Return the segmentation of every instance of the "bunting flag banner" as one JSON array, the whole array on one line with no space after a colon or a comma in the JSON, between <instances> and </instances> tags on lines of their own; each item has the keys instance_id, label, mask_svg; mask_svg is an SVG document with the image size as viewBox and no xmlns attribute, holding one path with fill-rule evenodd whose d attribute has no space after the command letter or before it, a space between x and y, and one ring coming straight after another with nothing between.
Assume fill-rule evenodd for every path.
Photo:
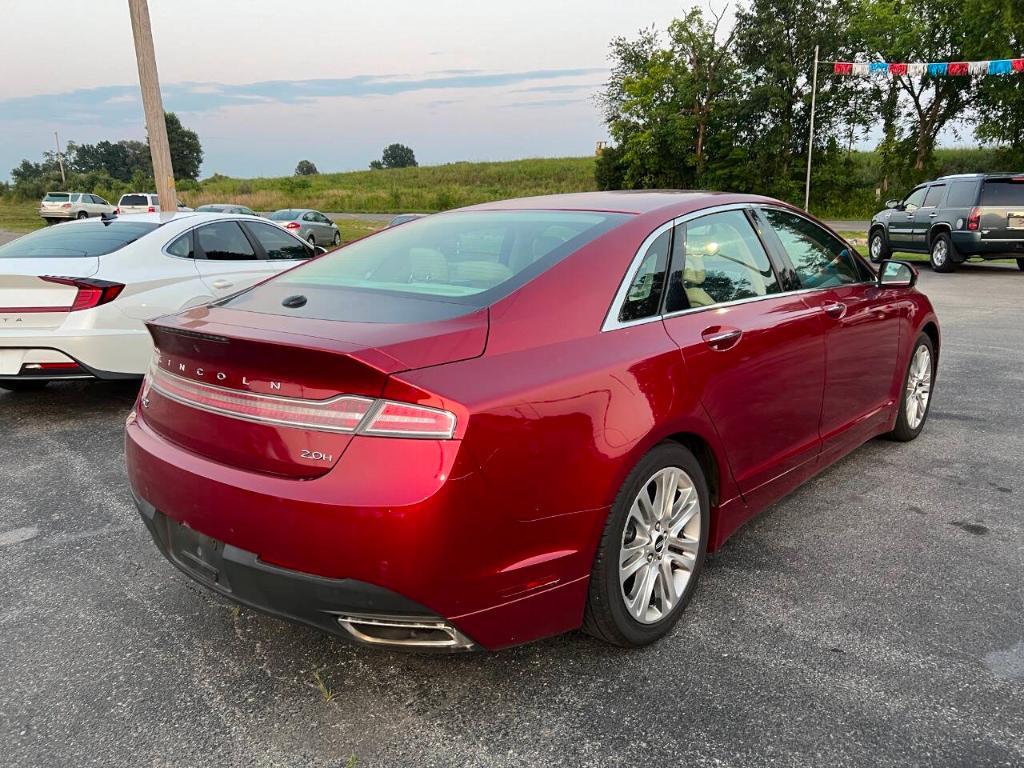
<instances>
[{"instance_id":1,"label":"bunting flag banner","mask_svg":"<svg viewBox=\"0 0 1024 768\"><path fill-rule=\"evenodd\" d=\"M897 76L907 75L913 77L920 77L926 75L933 77L987 76L992 75L1001 76L1024 72L1024 58L963 62L895 63L879 62L833 62L833 72L838 75L859 76L886 74Z\"/></svg>"}]
</instances>

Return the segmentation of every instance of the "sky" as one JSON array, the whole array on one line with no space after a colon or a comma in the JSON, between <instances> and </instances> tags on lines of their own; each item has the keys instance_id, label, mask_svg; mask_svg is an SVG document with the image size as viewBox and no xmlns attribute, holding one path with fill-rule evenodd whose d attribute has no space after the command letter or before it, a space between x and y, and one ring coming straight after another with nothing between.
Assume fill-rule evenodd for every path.
<instances>
[{"instance_id":1,"label":"sky","mask_svg":"<svg viewBox=\"0 0 1024 768\"><path fill-rule=\"evenodd\" d=\"M589 155L606 134L593 96L607 79L609 40L651 25L663 29L692 4L682 0L382 0L358 3L320 0L149 0L164 106L199 134L205 154L201 175L270 176L291 174L298 160L311 159L322 172L365 168L392 141L412 146L420 163ZM0 0L5 29L0 61L0 180L23 158L37 159L54 145L54 133L79 143L146 137L127 0L45 3L34 0Z\"/></svg>"}]
</instances>

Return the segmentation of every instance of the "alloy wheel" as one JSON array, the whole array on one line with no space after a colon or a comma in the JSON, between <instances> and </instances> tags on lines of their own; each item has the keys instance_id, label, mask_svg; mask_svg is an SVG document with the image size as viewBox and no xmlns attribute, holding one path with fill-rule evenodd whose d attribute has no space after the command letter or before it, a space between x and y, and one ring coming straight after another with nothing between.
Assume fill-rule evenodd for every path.
<instances>
[{"instance_id":1,"label":"alloy wheel","mask_svg":"<svg viewBox=\"0 0 1024 768\"><path fill-rule=\"evenodd\" d=\"M700 497L691 477L679 467L666 467L653 475L643 486L634 500L627 515L620 545L619 562L620 593L630 615L641 624L653 624L666 617L679 602L696 567L702 534Z\"/></svg>"},{"instance_id":2,"label":"alloy wheel","mask_svg":"<svg viewBox=\"0 0 1024 768\"><path fill-rule=\"evenodd\" d=\"M907 379L905 398L905 407L907 424L911 430L918 429L925 416L930 395L932 376L932 369L931 354L926 346L922 345L917 348L911 361Z\"/></svg>"},{"instance_id":3,"label":"alloy wheel","mask_svg":"<svg viewBox=\"0 0 1024 768\"><path fill-rule=\"evenodd\" d=\"M939 238L933 243L931 258L932 258L932 262L935 266L942 267L946 262L948 255L947 245L945 239Z\"/></svg>"},{"instance_id":4,"label":"alloy wheel","mask_svg":"<svg viewBox=\"0 0 1024 768\"><path fill-rule=\"evenodd\" d=\"M872 261L876 262L881 260L882 242L882 236L877 234L871 239L870 248L870 254Z\"/></svg>"}]
</instances>

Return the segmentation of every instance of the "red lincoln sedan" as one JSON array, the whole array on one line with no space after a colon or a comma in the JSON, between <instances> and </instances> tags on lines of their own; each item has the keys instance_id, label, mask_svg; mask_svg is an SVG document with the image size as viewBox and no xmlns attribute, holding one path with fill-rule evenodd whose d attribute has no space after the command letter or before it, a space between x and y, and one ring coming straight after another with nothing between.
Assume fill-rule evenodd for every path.
<instances>
[{"instance_id":1,"label":"red lincoln sedan","mask_svg":"<svg viewBox=\"0 0 1024 768\"><path fill-rule=\"evenodd\" d=\"M878 434L905 442L918 436L927 417L940 343L938 321L909 264L886 260L877 274L841 238L805 213L766 197L695 192L615 192L510 200L431 216L363 239L226 299L149 324L157 351L126 429L127 468L141 514L159 549L189 577L243 604L369 644L438 649L496 649L579 628L621 647L648 644L670 631L693 594L705 557L754 514Z\"/></svg>"}]
</instances>

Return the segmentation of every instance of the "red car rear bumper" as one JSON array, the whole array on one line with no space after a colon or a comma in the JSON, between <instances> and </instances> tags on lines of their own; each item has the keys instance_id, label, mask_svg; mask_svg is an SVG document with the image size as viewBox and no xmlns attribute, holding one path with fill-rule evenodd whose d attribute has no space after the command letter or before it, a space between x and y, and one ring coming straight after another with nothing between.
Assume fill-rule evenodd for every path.
<instances>
[{"instance_id":1,"label":"red car rear bumper","mask_svg":"<svg viewBox=\"0 0 1024 768\"><path fill-rule=\"evenodd\" d=\"M574 514L526 520L488 485L459 441L355 437L336 467L320 478L299 480L235 469L188 452L150 430L143 419L132 416L126 429L126 456L129 479L145 521L162 553L192 578L246 605L350 637L337 618L344 613L441 619L476 646L494 650L580 627L594 551L607 510L589 510Z\"/></svg>"}]
</instances>

